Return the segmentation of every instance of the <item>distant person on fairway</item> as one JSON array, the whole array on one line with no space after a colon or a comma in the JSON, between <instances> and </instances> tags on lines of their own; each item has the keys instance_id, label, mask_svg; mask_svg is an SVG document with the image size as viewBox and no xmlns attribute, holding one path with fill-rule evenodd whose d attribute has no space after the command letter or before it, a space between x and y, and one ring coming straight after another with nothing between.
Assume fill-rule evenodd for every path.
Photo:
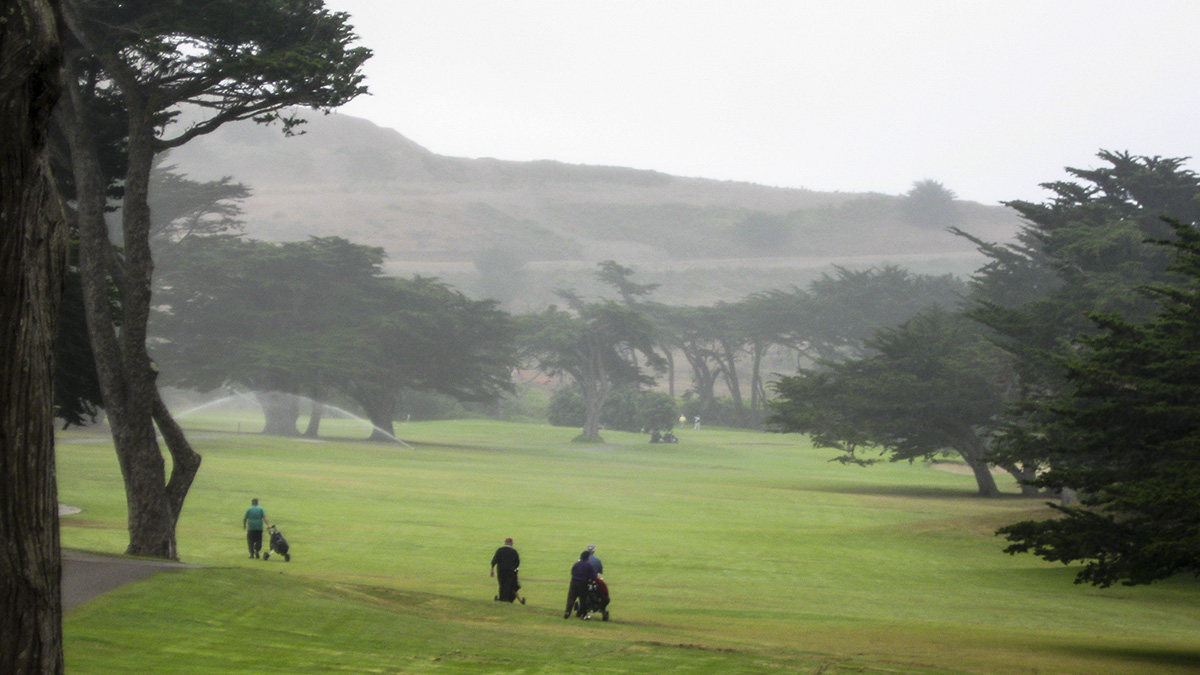
<instances>
[{"instance_id":1,"label":"distant person on fairway","mask_svg":"<svg viewBox=\"0 0 1200 675\"><path fill-rule=\"evenodd\" d=\"M569 619L577 601L579 602L578 616L586 617L588 612L587 601L587 587L589 581L596 578L597 574L589 559L591 552L585 550L571 568L571 577L564 619Z\"/></svg>"},{"instance_id":2,"label":"distant person on fairway","mask_svg":"<svg viewBox=\"0 0 1200 675\"><path fill-rule=\"evenodd\" d=\"M514 547L512 538L506 538L504 544L496 550L491 561L491 567L490 576L498 578L499 587L498 594L493 598L497 601L511 602L515 599L519 599L521 604L525 604L525 599L519 596L518 570L520 563L520 555Z\"/></svg>"},{"instance_id":3,"label":"distant person on fairway","mask_svg":"<svg viewBox=\"0 0 1200 675\"><path fill-rule=\"evenodd\" d=\"M247 541L250 554L249 558L259 558L259 552L262 547L262 540L264 524L269 525L269 522L262 507L258 506L259 500L254 498L251 506L245 511L243 526L247 534Z\"/></svg>"},{"instance_id":4,"label":"distant person on fairway","mask_svg":"<svg viewBox=\"0 0 1200 675\"><path fill-rule=\"evenodd\" d=\"M598 575L603 573L603 566L600 559L595 552L595 544L589 544L585 552L588 554L588 560ZM581 559L584 557L581 553Z\"/></svg>"}]
</instances>

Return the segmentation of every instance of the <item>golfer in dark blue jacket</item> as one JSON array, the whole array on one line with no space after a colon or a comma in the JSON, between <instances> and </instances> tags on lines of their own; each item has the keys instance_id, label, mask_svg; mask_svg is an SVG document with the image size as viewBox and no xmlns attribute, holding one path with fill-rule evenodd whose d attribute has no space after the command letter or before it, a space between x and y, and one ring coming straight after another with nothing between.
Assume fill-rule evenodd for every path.
<instances>
[{"instance_id":1,"label":"golfer in dark blue jacket","mask_svg":"<svg viewBox=\"0 0 1200 675\"><path fill-rule=\"evenodd\" d=\"M591 551L584 551L577 562L571 567L571 578L566 609L563 619L569 619L577 599L580 605L578 615L584 618L587 614L587 586L589 581L596 578L597 574L595 569L589 561Z\"/></svg>"}]
</instances>

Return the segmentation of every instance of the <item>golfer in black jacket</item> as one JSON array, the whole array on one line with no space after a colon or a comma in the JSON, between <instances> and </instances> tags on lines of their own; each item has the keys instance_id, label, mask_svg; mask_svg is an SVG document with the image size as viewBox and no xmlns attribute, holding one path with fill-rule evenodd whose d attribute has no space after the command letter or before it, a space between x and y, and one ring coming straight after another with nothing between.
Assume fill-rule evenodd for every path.
<instances>
[{"instance_id":1,"label":"golfer in black jacket","mask_svg":"<svg viewBox=\"0 0 1200 675\"><path fill-rule=\"evenodd\" d=\"M518 570L520 563L520 555L514 547L512 538L506 538L504 545L497 549L491 561L491 569L490 576L498 578L499 591L494 600L512 603L514 599L519 599L521 603L525 604L525 599L519 596Z\"/></svg>"}]
</instances>

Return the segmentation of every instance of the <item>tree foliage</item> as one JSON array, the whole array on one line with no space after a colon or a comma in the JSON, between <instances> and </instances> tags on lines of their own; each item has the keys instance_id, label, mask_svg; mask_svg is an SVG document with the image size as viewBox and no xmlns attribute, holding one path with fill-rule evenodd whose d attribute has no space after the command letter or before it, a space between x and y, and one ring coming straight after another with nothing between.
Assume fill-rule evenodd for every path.
<instances>
[{"instance_id":1,"label":"tree foliage","mask_svg":"<svg viewBox=\"0 0 1200 675\"><path fill-rule=\"evenodd\" d=\"M715 399L715 387L721 375L721 364L714 335L708 330L709 322L708 317L712 310L706 307L676 307L654 304L645 307L652 322L655 343L664 354L671 355L677 352L683 355L692 372L691 387L685 395L692 394L697 400L699 414L705 414Z\"/></svg>"},{"instance_id":2,"label":"tree foliage","mask_svg":"<svg viewBox=\"0 0 1200 675\"><path fill-rule=\"evenodd\" d=\"M156 246L156 260L161 261L163 248L172 243L195 236L210 236L237 232L243 228L241 202L250 196L251 191L246 185L235 182L227 175L216 181L195 181L177 172L176 167L164 164L165 155L159 155L150 177L149 198L151 217L150 238Z\"/></svg>"},{"instance_id":3,"label":"tree foliage","mask_svg":"<svg viewBox=\"0 0 1200 675\"><path fill-rule=\"evenodd\" d=\"M918 275L895 265L886 266L859 271L835 266L834 274L824 274L803 291L794 293L791 324L783 327L790 344L810 358L833 360L862 356L866 342L879 330L898 326L926 308L935 305L949 310L959 305L967 287L952 275Z\"/></svg>"},{"instance_id":4,"label":"tree foliage","mask_svg":"<svg viewBox=\"0 0 1200 675\"><path fill-rule=\"evenodd\" d=\"M955 204L956 194L937 181L927 179L915 182L905 197L903 208L904 219L911 225L922 228L935 229L945 229L959 225L963 219Z\"/></svg>"},{"instance_id":5,"label":"tree foliage","mask_svg":"<svg viewBox=\"0 0 1200 675\"><path fill-rule=\"evenodd\" d=\"M1070 396L1046 403L1038 430L1049 467L1034 480L1038 486L1076 491L1078 505L1050 505L1060 513L1060 518L1017 523L998 530L1011 542L1006 552L1031 552L1050 561L1085 563L1075 582L1107 586L1114 583L1145 584L1182 572L1200 573L1200 383L1194 375L1200 370L1200 235L1192 225L1175 224L1173 241L1166 247L1179 255L1171 269L1186 277L1182 284L1149 286L1149 295L1162 303L1156 315L1141 324L1110 313L1090 316L1100 333L1077 339L1078 350L1062 361L1065 379L1072 387Z\"/></svg>"},{"instance_id":6,"label":"tree foliage","mask_svg":"<svg viewBox=\"0 0 1200 675\"><path fill-rule=\"evenodd\" d=\"M755 294L737 302L698 307L672 307L648 303L640 305L654 321L655 342L664 354L681 354L692 370L689 411L706 419L717 403L717 386L723 383L729 399L727 423L732 426L760 428L766 405L768 374L763 369L791 350L799 361L811 363L821 359L834 361L863 355L865 342L879 329L897 326L929 306L956 307L967 285L950 275L936 276L918 275L893 265L859 271L839 267L810 284L807 289L778 290Z\"/></svg>"},{"instance_id":7,"label":"tree foliage","mask_svg":"<svg viewBox=\"0 0 1200 675\"><path fill-rule=\"evenodd\" d=\"M563 310L553 306L541 313L519 317L519 343L524 360L543 373L553 376L568 375L581 391L585 409L585 416L580 441L598 442L603 407L613 389L619 385L649 383L654 381L643 372L641 358L652 367L660 368L663 360L653 350L651 324L641 312L608 300L586 302L576 296L565 294L570 309Z\"/></svg>"},{"instance_id":8,"label":"tree foliage","mask_svg":"<svg viewBox=\"0 0 1200 675\"><path fill-rule=\"evenodd\" d=\"M992 330L998 343L1013 356L1020 400L1009 410L992 452L997 461L1030 466L1044 465L1048 459L1041 430L1048 402L1069 394L1073 385L1065 380L1059 364L1075 350L1074 339L1097 331L1088 314L1114 314L1129 320L1141 320L1153 314L1157 300L1139 290L1142 285L1168 283L1176 276L1169 269L1170 251L1147 242L1176 236L1161 218L1168 217L1190 225L1200 222L1200 177L1183 167L1183 160L1100 152L1105 165L1095 169L1067 169L1076 180L1045 184L1054 196L1044 203L1008 202L1027 221L1015 244L999 246L977 242L990 260L973 276L968 316Z\"/></svg>"},{"instance_id":9,"label":"tree foliage","mask_svg":"<svg viewBox=\"0 0 1200 675\"><path fill-rule=\"evenodd\" d=\"M679 416L679 411L674 398L666 393L646 390L635 386L618 387L609 397L601 413L601 425L605 428L633 432L654 430L667 431L673 429ZM555 426L581 427L585 424L586 411L580 389L574 385L557 389L551 399L547 412L548 421Z\"/></svg>"},{"instance_id":10,"label":"tree foliage","mask_svg":"<svg viewBox=\"0 0 1200 675\"><path fill-rule=\"evenodd\" d=\"M513 344L515 329L510 317L496 307L496 301L474 301L436 279L417 277L410 279L391 279L369 299L371 307L354 325L357 369L334 374L335 385L364 408L376 429L373 441L394 437L393 420L404 388L446 394L460 401L488 403L515 389L510 378L518 360Z\"/></svg>"},{"instance_id":11,"label":"tree foliage","mask_svg":"<svg viewBox=\"0 0 1200 675\"><path fill-rule=\"evenodd\" d=\"M80 234L81 270L89 331L106 408L125 484L129 515L130 555L176 558L175 524L201 461L161 400L156 381L159 371L146 349L154 262L151 248L150 179L156 155L235 120L280 121L288 132L298 123L289 106L307 106L328 110L363 92L360 68L370 51L351 46L354 37L345 14L327 12L321 0L281 0L273 3L220 0L204 3L110 0L62 0L62 17L66 28L65 97L56 112L56 121L69 149L70 189ZM111 197L120 197L120 249L110 236L105 217ZM170 478L157 439L160 433L172 458ZM115 287L119 295L118 313L109 306L108 291ZM185 123L179 116L184 107L201 113Z\"/></svg>"},{"instance_id":12,"label":"tree foliage","mask_svg":"<svg viewBox=\"0 0 1200 675\"><path fill-rule=\"evenodd\" d=\"M490 301L473 301L432 278L395 279L382 275L383 249L359 245L335 236L278 244L228 237L209 237L180 242L177 266L160 293L161 311L155 322L156 353L178 385L207 391L224 385L252 391L303 395L318 401L337 390L360 405L375 426L374 440L393 439L393 420L403 389L445 393L461 401L491 401L511 388L511 371L515 364L512 321ZM292 417L267 426L272 433L296 434L297 411L279 408L279 414ZM261 399L270 417L276 396Z\"/></svg>"},{"instance_id":13,"label":"tree foliage","mask_svg":"<svg viewBox=\"0 0 1200 675\"><path fill-rule=\"evenodd\" d=\"M797 376L783 378L773 386L777 394L769 421L780 431L809 433L817 445L842 450L840 461L865 465L877 461L863 454L877 449L892 461L930 459L946 451L957 453L973 469L981 496L992 496L999 493L988 467L989 428L1003 409L1006 366L1003 354L992 346L976 326L957 314L936 308L924 311L898 328L883 330L867 342L869 356L837 362L823 362L818 370L801 371Z\"/></svg>"},{"instance_id":14,"label":"tree foliage","mask_svg":"<svg viewBox=\"0 0 1200 675\"><path fill-rule=\"evenodd\" d=\"M577 441L598 442L602 411L611 393L616 387L649 384L654 381L643 369L642 363L656 371L664 370L666 362L655 350L654 326L637 299L650 293L655 286L637 284L629 278L634 272L609 260L598 264L597 277L615 288L622 298L622 302L605 299L590 302L570 291L559 291L559 296L568 304L565 310L552 306L540 313L518 317L521 359L546 375L570 377L581 393L585 412L582 432Z\"/></svg>"},{"instance_id":15,"label":"tree foliage","mask_svg":"<svg viewBox=\"0 0 1200 675\"><path fill-rule=\"evenodd\" d=\"M479 252L472 261L480 276L480 296L494 299L503 304L511 302L519 296L527 281L526 261L520 253L512 249L500 247L490 247Z\"/></svg>"},{"instance_id":16,"label":"tree foliage","mask_svg":"<svg viewBox=\"0 0 1200 675\"><path fill-rule=\"evenodd\" d=\"M798 218L796 214L778 214L755 211L748 214L731 229L734 239L755 251L778 251L790 245L796 234Z\"/></svg>"},{"instance_id":17,"label":"tree foliage","mask_svg":"<svg viewBox=\"0 0 1200 675\"><path fill-rule=\"evenodd\" d=\"M154 348L156 356L164 365L173 384L205 391L229 384L252 390L309 394L331 380L335 373L349 368L354 352L345 332L365 315L364 299L382 282L382 249L360 246L338 237L275 244L233 237L212 237L180 242L177 268L163 278L153 333L164 340Z\"/></svg>"}]
</instances>

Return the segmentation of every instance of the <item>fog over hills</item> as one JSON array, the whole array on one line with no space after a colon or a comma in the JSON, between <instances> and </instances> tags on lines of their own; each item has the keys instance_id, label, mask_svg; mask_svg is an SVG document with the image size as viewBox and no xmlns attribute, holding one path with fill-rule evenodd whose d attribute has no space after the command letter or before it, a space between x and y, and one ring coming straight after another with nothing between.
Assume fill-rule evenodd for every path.
<instances>
[{"instance_id":1,"label":"fog over hills","mask_svg":"<svg viewBox=\"0 0 1200 675\"><path fill-rule=\"evenodd\" d=\"M737 299L754 290L804 283L833 264L859 268L891 262L922 272L969 274L982 261L969 241L944 231L950 223L986 240L1009 240L1020 224L1014 212L1003 207L954 200L951 214L923 220L904 196L822 192L669 175L652 171L566 164L552 161L520 162L439 156L396 132L350 116L306 113L305 134L287 139L278 128L248 123L230 124L171 153L167 163L197 181L229 175L254 190L243 206L246 235L274 242L335 235L386 249L390 269L400 273L434 273L477 295L488 295L472 262L491 252L520 260L536 286L573 287L600 260L612 259L638 270L640 281L657 281L675 301L700 302L716 299Z\"/></svg>"}]
</instances>

